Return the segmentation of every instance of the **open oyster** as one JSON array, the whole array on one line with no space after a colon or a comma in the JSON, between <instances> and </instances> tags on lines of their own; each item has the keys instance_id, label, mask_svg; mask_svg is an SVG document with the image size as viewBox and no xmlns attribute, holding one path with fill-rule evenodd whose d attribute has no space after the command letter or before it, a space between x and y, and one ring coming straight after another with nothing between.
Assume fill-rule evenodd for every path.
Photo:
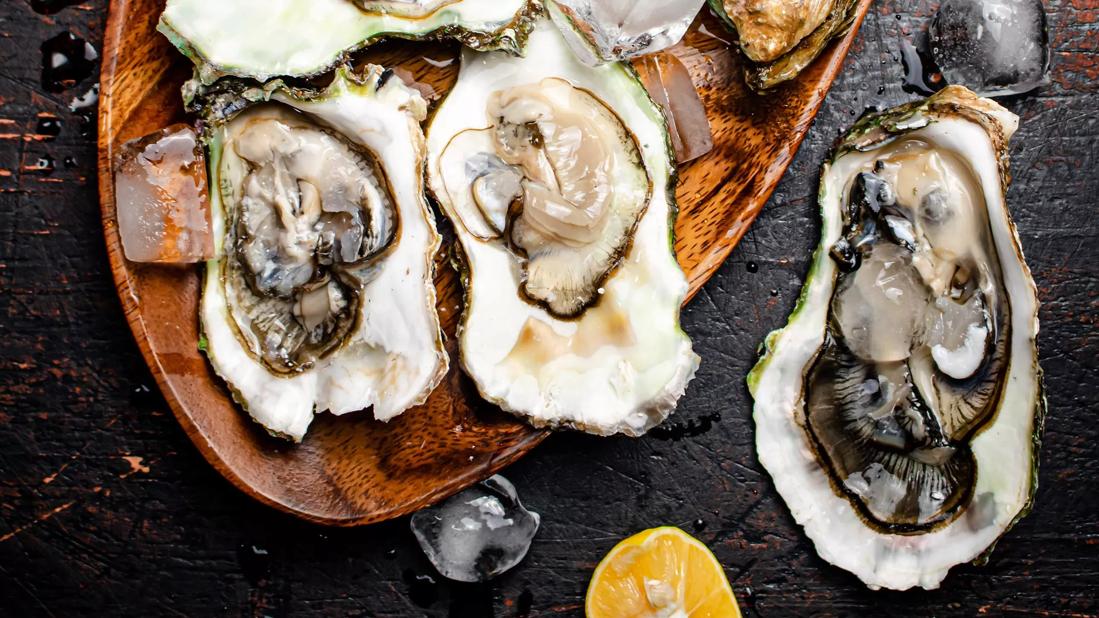
<instances>
[{"instance_id":1,"label":"open oyster","mask_svg":"<svg viewBox=\"0 0 1099 618\"><path fill-rule=\"evenodd\" d=\"M821 173L822 238L801 298L786 327L768 336L765 354L748 378L755 402L758 454L784 499L824 559L856 574L872 588L937 587L953 565L981 558L1028 508L1036 485L1037 452L1044 408L1036 345L1037 295L1006 205L1007 145L1018 119L997 104L959 87L949 87L925 101L870 116L856 124Z\"/></svg>"},{"instance_id":2,"label":"open oyster","mask_svg":"<svg viewBox=\"0 0 1099 618\"><path fill-rule=\"evenodd\" d=\"M419 125L427 112L423 98L377 66L368 66L361 75L339 68L331 85L322 91L291 89L278 80L260 88L221 82L201 108L208 124L209 180L214 238L223 257L207 263L200 313L209 359L241 405L270 432L296 440L301 440L316 410L340 414L373 407L374 417L385 421L422 402L443 377L448 364L435 307L432 259L441 242L422 194L423 137Z\"/></svg>"},{"instance_id":3,"label":"open oyster","mask_svg":"<svg viewBox=\"0 0 1099 618\"><path fill-rule=\"evenodd\" d=\"M795 77L819 55L830 41L846 32L852 24L856 16L858 0L709 0L712 10L737 34L741 49L748 61L745 72L747 84L756 90L766 90Z\"/></svg>"},{"instance_id":4,"label":"open oyster","mask_svg":"<svg viewBox=\"0 0 1099 618\"><path fill-rule=\"evenodd\" d=\"M218 0L168 0L157 29L195 63L200 82L210 84L223 74L264 80L278 76L308 77L323 73L343 61L348 54L382 37L395 37L416 39L450 37L480 49L501 49L518 54L538 7L536 0Z\"/></svg>"},{"instance_id":5,"label":"open oyster","mask_svg":"<svg viewBox=\"0 0 1099 618\"><path fill-rule=\"evenodd\" d=\"M435 114L428 132L428 175L430 188L455 226L462 251L467 301L460 334L462 364L485 398L542 426L575 426L594 433L639 435L669 415L699 363L677 319L688 286L673 253L670 227L674 220L674 168L663 116L627 65L613 62L594 69L579 62L550 23L544 19L530 36L526 58L465 50L458 82Z\"/></svg>"}]
</instances>

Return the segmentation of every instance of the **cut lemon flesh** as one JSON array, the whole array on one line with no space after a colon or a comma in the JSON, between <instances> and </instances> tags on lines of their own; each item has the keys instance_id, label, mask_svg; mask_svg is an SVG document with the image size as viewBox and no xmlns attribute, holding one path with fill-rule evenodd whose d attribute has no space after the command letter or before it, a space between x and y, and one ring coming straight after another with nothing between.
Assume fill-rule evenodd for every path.
<instances>
[{"instance_id":1,"label":"cut lemon flesh","mask_svg":"<svg viewBox=\"0 0 1099 618\"><path fill-rule=\"evenodd\" d=\"M660 527L641 532L624 540L614 547L597 566L587 592L586 603L586 618L737 618L741 615L731 587L720 564L706 546L677 527Z\"/></svg>"}]
</instances>

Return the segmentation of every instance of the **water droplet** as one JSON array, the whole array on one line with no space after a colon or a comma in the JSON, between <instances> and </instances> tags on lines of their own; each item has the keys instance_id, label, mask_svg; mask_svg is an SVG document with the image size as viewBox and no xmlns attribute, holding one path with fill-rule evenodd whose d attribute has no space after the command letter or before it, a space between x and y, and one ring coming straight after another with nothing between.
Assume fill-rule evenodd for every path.
<instances>
[{"instance_id":1,"label":"water droplet","mask_svg":"<svg viewBox=\"0 0 1099 618\"><path fill-rule=\"evenodd\" d=\"M901 60L904 70L902 89L907 93L927 96L932 94L944 86L943 79L934 62L928 46L928 37L924 31L916 35L914 44L906 39L901 39Z\"/></svg>"},{"instance_id":2,"label":"water droplet","mask_svg":"<svg viewBox=\"0 0 1099 618\"><path fill-rule=\"evenodd\" d=\"M693 522L692 527L695 533L699 533L703 531L706 527L706 522L702 519L698 519Z\"/></svg>"},{"instance_id":3,"label":"water droplet","mask_svg":"<svg viewBox=\"0 0 1099 618\"><path fill-rule=\"evenodd\" d=\"M238 548L238 561L240 565L242 573L246 579L254 585L267 578L270 573L271 559L269 552L265 549L253 544L241 544Z\"/></svg>"},{"instance_id":4,"label":"water droplet","mask_svg":"<svg viewBox=\"0 0 1099 618\"><path fill-rule=\"evenodd\" d=\"M80 133L81 137L87 138L94 137L97 132L97 126L94 111L85 111L78 115Z\"/></svg>"},{"instance_id":5,"label":"water droplet","mask_svg":"<svg viewBox=\"0 0 1099 618\"><path fill-rule=\"evenodd\" d=\"M63 162L65 167L70 169L74 168L78 166L78 162L76 158L72 156L69 156L64 158Z\"/></svg>"},{"instance_id":6,"label":"water droplet","mask_svg":"<svg viewBox=\"0 0 1099 618\"><path fill-rule=\"evenodd\" d=\"M55 159L47 153L38 158L34 165L25 170L29 172L39 172L48 175L53 173L55 169Z\"/></svg>"},{"instance_id":7,"label":"water droplet","mask_svg":"<svg viewBox=\"0 0 1099 618\"><path fill-rule=\"evenodd\" d=\"M746 270L750 273L757 273L759 268L758 264L753 261L748 261L746 264Z\"/></svg>"},{"instance_id":8,"label":"water droplet","mask_svg":"<svg viewBox=\"0 0 1099 618\"><path fill-rule=\"evenodd\" d=\"M142 411L153 411L163 407L163 399L158 389L149 387L144 384L139 384L131 391L130 404L135 408Z\"/></svg>"},{"instance_id":9,"label":"water droplet","mask_svg":"<svg viewBox=\"0 0 1099 618\"><path fill-rule=\"evenodd\" d=\"M419 607L424 608L430 608L434 603L438 601L439 595L438 585L434 578L428 574L418 574L410 569L406 569L401 576L408 587L408 595L410 600Z\"/></svg>"},{"instance_id":10,"label":"water droplet","mask_svg":"<svg viewBox=\"0 0 1099 618\"><path fill-rule=\"evenodd\" d=\"M61 92L76 85L91 75L97 65L98 53L90 43L66 31L46 41L41 45L42 59L42 72L41 79L43 87L49 92Z\"/></svg>"},{"instance_id":11,"label":"water droplet","mask_svg":"<svg viewBox=\"0 0 1099 618\"><path fill-rule=\"evenodd\" d=\"M42 136L48 142L60 134L62 127L62 121L56 116L49 114L39 114L37 119L36 134Z\"/></svg>"},{"instance_id":12,"label":"water droplet","mask_svg":"<svg viewBox=\"0 0 1099 618\"><path fill-rule=\"evenodd\" d=\"M775 289L771 289L770 291L770 295L773 297L775 297L779 296L779 290Z\"/></svg>"},{"instance_id":13,"label":"water droplet","mask_svg":"<svg viewBox=\"0 0 1099 618\"><path fill-rule=\"evenodd\" d=\"M96 81L87 91L71 100L69 106L69 110L74 113L89 108L93 108L98 101L100 84Z\"/></svg>"}]
</instances>

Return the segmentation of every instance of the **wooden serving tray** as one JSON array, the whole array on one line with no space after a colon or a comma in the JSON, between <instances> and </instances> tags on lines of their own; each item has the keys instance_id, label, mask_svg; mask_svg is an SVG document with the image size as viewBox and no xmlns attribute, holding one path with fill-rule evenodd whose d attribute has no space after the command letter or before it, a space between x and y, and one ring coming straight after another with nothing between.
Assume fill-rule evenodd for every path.
<instances>
[{"instance_id":1,"label":"wooden serving tray","mask_svg":"<svg viewBox=\"0 0 1099 618\"><path fill-rule=\"evenodd\" d=\"M455 329L462 303L458 278L441 257L437 262L438 305L452 360L450 373L425 404L386 424L374 421L368 411L344 416L318 415L300 446L270 437L232 402L227 390L198 349L199 268L135 264L124 259L116 226L111 156L119 144L184 119L179 88L190 75L191 64L154 30L164 0L113 0L106 31L101 76L98 152L100 198L107 248L119 296L135 338L172 411L205 458L234 485L262 502L316 523L349 526L378 522L412 512L493 474L530 451L549 434L532 428L481 400L471 382L457 369ZM731 47L732 35L706 10L673 53L686 65L701 93L713 129L714 151L680 169L676 250L693 294L707 281L747 230L787 168L839 69L872 0L861 0L855 25L795 81L762 96L748 91L742 79L740 56ZM388 42L366 52L367 61L403 68L444 95L457 76L458 62L439 69L437 60L457 58L457 44Z\"/></svg>"}]
</instances>

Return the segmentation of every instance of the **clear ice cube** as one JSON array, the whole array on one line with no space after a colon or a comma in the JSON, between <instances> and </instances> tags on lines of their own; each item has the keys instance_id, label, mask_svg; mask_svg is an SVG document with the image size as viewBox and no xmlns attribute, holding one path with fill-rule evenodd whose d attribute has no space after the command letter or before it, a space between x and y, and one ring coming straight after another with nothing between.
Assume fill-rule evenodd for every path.
<instances>
[{"instance_id":1,"label":"clear ice cube","mask_svg":"<svg viewBox=\"0 0 1099 618\"><path fill-rule=\"evenodd\" d=\"M703 103L686 67L675 55L667 52L660 52L637 59L634 63L642 82L656 104L661 107L667 119L669 131L678 163L683 164L705 155L713 149L712 129Z\"/></svg>"},{"instance_id":2,"label":"clear ice cube","mask_svg":"<svg viewBox=\"0 0 1099 618\"><path fill-rule=\"evenodd\" d=\"M410 520L411 529L425 554L440 573L450 579L465 582L486 581L511 569L525 557L539 526L540 516L523 507L512 484L502 476L496 475L438 504L415 513Z\"/></svg>"},{"instance_id":3,"label":"clear ice cube","mask_svg":"<svg viewBox=\"0 0 1099 618\"><path fill-rule=\"evenodd\" d=\"M616 60L622 60L662 50L679 42L706 0L548 0L547 7L551 17L563 33L570 46L582 61L593 66Z\"/></svg>"},{"instance_id":4,"label":"clear ice cube","mask_svg":"<svg viewBox=\"0 0 1099 618\"><path fill-rule=\"evenodd\" d=\"M130 262L193 263L208 260L215 256L207 187L204 151L194 130L186 124L176 124L141 138L122 144L114 160L115 193L117 222L125 256Z\"/></svg>"},{"instance_id":5,"label":"clear ice cube","mask_svg":"<svg viewBox=\"0 0 1099 618\"><path fill-rule=\"evenodd\" d=\"M1045 12L1041 0L944 0L931 24L930 32L933 58L948 83L965 86L983 96L1004 96L1025 93L1048 82L1049 52Z\"/></svg>"}]
</instances>

